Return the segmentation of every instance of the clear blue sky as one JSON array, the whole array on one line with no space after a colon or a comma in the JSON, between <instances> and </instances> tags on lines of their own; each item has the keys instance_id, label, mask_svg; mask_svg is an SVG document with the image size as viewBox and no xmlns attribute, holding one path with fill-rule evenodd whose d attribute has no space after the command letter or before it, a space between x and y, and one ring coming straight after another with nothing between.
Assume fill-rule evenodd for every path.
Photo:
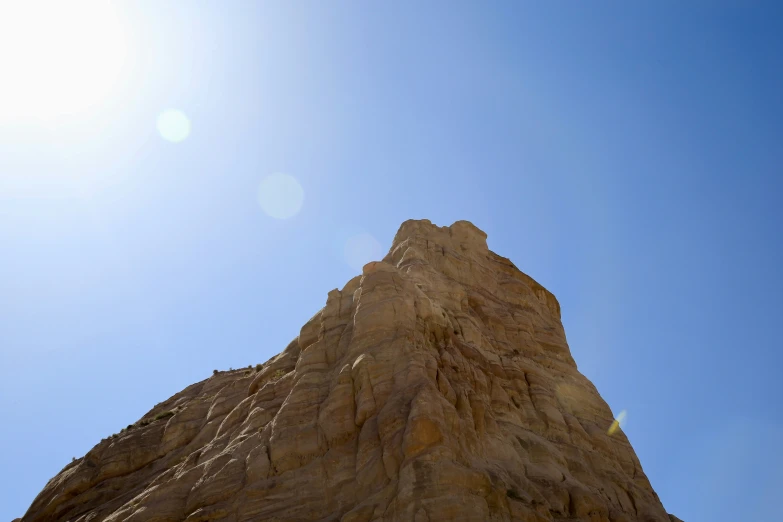
<instances>
[{"instance_id":1,"label":"clear blue sky","mask_svg":"<svg viewBox=\"0 0 783 522\"><path fill-rule=\"evenodd\" d=\"M115 10L125 47L91 45L122 66L110 88L90 90L102 77L50 78L36 87L4 74L3 106L18 113L0 126L0 465L5 480L0 492L0 522L22 515L37 493L64 465L174 393L218 370L262 362L281 350L325 302L327 293L356 274L370 236L386 250L401 221L425 217L442 226L466 218L487 232L490 248L508 258L558 296L571 349L582 372L592 379L615 413L627 409L626 432L665 507L688 522L777 520L783 480L782 296L783 154L783 11L759 2L506 2L278 2L147 2L127 2ZM305 192L300 212L286 220L273 219L259 205L259 186L275 172L293 176ZM190 119L190 135L178 144L162 139L155 124L164 109L180 110ZM46 121L25 117L32 106L50 113L92 90L79 109ZM36 39L40 58L89 28ZM87 71L107 57L99 54L76 71ZM26 43L10 47L23 58Z\"/></svg>"}]
</instances>

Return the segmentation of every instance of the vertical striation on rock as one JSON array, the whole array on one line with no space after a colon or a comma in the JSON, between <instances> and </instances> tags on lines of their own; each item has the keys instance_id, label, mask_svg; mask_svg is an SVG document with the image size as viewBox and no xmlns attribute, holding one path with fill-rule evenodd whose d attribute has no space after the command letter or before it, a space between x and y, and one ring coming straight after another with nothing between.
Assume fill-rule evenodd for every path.
<instances>
[{"instance_id":1,"label":"vertical striation on rock","mask_svg":"<svg viewBox=\"0 0 783 522\"><path fill-rule=\"evenodd\" d=\"M103 441L52 478L24 516L23 522L65 521L78 522L250 521L273 520L367 522L371 521L500 520L527 521L666 522L670 520L622 430L607 434L614 416L593 385L579 372L567 346L557 298L507 260L487 249L486 234L465 220L440 228L425 220L403 222L385 259L365 265L362 275L328 294L326 305L303 326L297 338L257 371L220 372L161 403L130 428Z\"/></svg>"}]
</instances>

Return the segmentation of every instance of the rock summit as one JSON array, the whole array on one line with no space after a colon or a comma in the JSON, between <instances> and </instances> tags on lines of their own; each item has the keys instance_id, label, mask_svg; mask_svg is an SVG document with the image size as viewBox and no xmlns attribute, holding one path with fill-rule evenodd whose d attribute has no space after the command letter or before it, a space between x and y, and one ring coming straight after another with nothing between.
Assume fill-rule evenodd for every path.
<instances>
[{"instance_id":1,"label":"rock summit","mask_svg":"<svg viewBox=\"0 0 783 522\"><path fill-rule=\"evenodd\" d=\"M256 368L219 372L162 402L122 432L105 439L50 480L24 516L22 522L68 522L431 521L514 521L669 522L677 518L668 516L621 429L611 430L614 415L593 384L579 372L568 348L556 296L487 247L486 234L465 220L441 228L424 219L403 222L385 259L365 265L362 274L329 293L325 304L281 353Z\"/></svg>"}]
</instances>

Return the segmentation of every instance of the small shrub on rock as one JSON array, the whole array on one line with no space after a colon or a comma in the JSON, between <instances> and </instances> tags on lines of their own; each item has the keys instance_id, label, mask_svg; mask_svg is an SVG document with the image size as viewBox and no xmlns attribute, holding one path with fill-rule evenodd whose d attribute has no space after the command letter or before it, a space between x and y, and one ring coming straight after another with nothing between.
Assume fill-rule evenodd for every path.
<instances>
[{"instance_id":1,"label":"small shrub on rock","mask_svg":"<svg viewBox=\"0 0 783 522\"><path fill-rule=\"evenodd\" d=\"M157 414L154 418L154 420L158 420L170 417L174 415L175 415L175 413L172 409L168 411L162 412Z\"/></svg>"}]
</instances>

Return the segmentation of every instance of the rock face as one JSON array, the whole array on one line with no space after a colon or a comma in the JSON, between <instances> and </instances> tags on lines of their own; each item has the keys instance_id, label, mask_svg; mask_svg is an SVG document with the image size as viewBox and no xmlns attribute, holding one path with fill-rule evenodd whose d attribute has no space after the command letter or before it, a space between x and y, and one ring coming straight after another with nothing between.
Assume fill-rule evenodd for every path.
<instances>
[{"instance_id":1,"label":"rock face","mask_svg":"<svg viewBox=\"0 0 783 522\"><path fill-rule=\"evenodd\" d=\"M26 522L274 521L279 520L365 522L369 521L504 520L527 521L670 522L623 431L607 433L614 416L593 385L579 373L567 345L556 298L510 262L487 249L486 234L464 220L442 229L425 220L403 223L386 258L366 265L361 275L329 293L326 304L281 353L257 369L220 372L161 403L130 428L101 442L82 458L72 462L46 485L22 520Z\"/></svg>"}]
</instances>

